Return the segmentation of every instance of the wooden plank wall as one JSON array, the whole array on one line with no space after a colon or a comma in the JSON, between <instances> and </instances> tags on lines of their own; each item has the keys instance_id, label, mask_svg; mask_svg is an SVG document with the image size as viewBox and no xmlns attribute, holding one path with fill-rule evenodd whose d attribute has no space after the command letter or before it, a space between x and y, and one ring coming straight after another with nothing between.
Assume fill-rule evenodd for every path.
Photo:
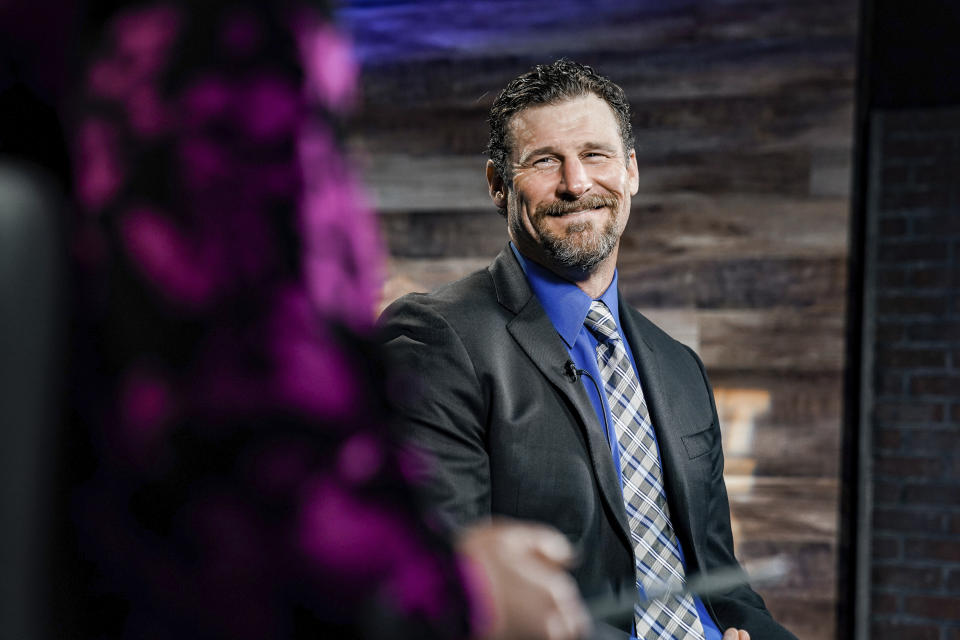
<instances>
[{"instance_id":1,"label":"wooden plank wall","mask_svg":"<svg viewBox=\"0 0 960 640\"><path fill-rule=\"evenodd\" d=\"M833 638L843 338L857 3L853 0L668 0L573 2L569 0L453 0L433 2L358 0L343 7L340 20L353 35L362 67L362 102L347 141L374 197L390 256L383 304L410 290L428 290L486 265L506 241L505 225L490 203L483 178L486 110L505 82L534 64L565 56L593 65L625 88L633 106L641 184L621 250L620 280L626 299L701 354L710 372L720 406L738 554L744 560L784 554L793 566L786 580L760 588L773 612L801 637L810 640Z\"/></svg>"}]
</instances>

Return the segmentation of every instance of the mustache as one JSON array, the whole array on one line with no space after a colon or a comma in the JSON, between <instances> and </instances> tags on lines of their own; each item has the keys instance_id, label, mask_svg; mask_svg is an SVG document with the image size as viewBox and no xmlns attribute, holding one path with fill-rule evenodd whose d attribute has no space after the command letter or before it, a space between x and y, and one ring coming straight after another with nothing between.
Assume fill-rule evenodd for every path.
<instances>
[{"instance_id":1,"label":"mustache","mask_svg":"<svg viewBox=\"0 0 960 640\"><path fill-rule=\"evenodd\" d=\"M615 211L619 208L620 200L617 196L610 195L593 194L574 200L559 200L541 205L536 208L535 213L538 218L549 216L561 216L566 214L584 210L605 207Z\"/></svg>"}]
</instances>

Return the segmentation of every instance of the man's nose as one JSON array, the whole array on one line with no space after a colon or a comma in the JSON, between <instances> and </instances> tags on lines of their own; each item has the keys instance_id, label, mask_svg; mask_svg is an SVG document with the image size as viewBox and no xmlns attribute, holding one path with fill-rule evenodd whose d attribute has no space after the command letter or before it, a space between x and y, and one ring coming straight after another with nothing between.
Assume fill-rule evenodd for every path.
<instances>
[{"instance_id":1,"label":"man's nose","mask_svg":"<svg viewBox=\"0 0 960 640\"><path fill-rule=\"evenodd\" d=\"M592 188L592 182L584 164L577 158L565 160L562 167L561 180L558 186L558 191L560 195L565 195L569 197L578 198Z\"/></svg>"}]
</instances>

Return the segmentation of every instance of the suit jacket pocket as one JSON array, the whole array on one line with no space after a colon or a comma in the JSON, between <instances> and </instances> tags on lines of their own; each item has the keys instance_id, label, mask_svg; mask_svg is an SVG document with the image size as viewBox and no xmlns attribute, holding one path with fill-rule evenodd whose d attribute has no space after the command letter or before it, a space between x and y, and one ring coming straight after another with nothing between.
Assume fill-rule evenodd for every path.
<instances>
[{"instance_id":1,"label":"suit jacket pocket","mask_svg":"<svg viewBox=\"0 0 960 640\"><path fill-rule=\"evenodd\" d=\"M708 428L696 433L682 437L682 441L690 459L696 458L706 454L716 446L719 433L712 423Z\"/></svg>"}]
</instances>

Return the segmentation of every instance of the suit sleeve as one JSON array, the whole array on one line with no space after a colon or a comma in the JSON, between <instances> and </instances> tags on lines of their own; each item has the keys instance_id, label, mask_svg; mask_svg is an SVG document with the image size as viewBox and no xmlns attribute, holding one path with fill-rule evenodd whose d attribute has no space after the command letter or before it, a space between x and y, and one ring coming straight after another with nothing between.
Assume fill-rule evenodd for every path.
<instances>
[{"instance_id":1,"label":"suit sleeve","mask_svg":"<svg viewBox=\"0 0 960 640\"><path fill-rule=\"evenodd\" d=\"M425 484L425 497L435 506L450 527L459 528L475 520L489 516L491 511L489 459L485 445L486 403L474 362L460 335L430 300L422 295L412 294L398 300L384 312L380 319L381 333L388 365L400 383L393 399L402 439L426 455L431 480Z\"/></svg>"},{"instance_id":2,"label":"suit sleeve","mask_svg":"<svg viewBox=\"0 0 960 640\"><path fill-rule=\"evenodd\" d=\"M719 422L713 393L702 362L694 352L687 348L699 368L708 394L716 432L715 447L711 453L712 459L706 543L703 571L736 565L730 519L729 501L723 476L724 463L719 430ZM760 596L750 586L741 586L724 593L704 599L713 610L722 631L730 626L747 630L753 638L765 640L797 640L797 638L773 619Z\"/></svg>"}]
</instances>

